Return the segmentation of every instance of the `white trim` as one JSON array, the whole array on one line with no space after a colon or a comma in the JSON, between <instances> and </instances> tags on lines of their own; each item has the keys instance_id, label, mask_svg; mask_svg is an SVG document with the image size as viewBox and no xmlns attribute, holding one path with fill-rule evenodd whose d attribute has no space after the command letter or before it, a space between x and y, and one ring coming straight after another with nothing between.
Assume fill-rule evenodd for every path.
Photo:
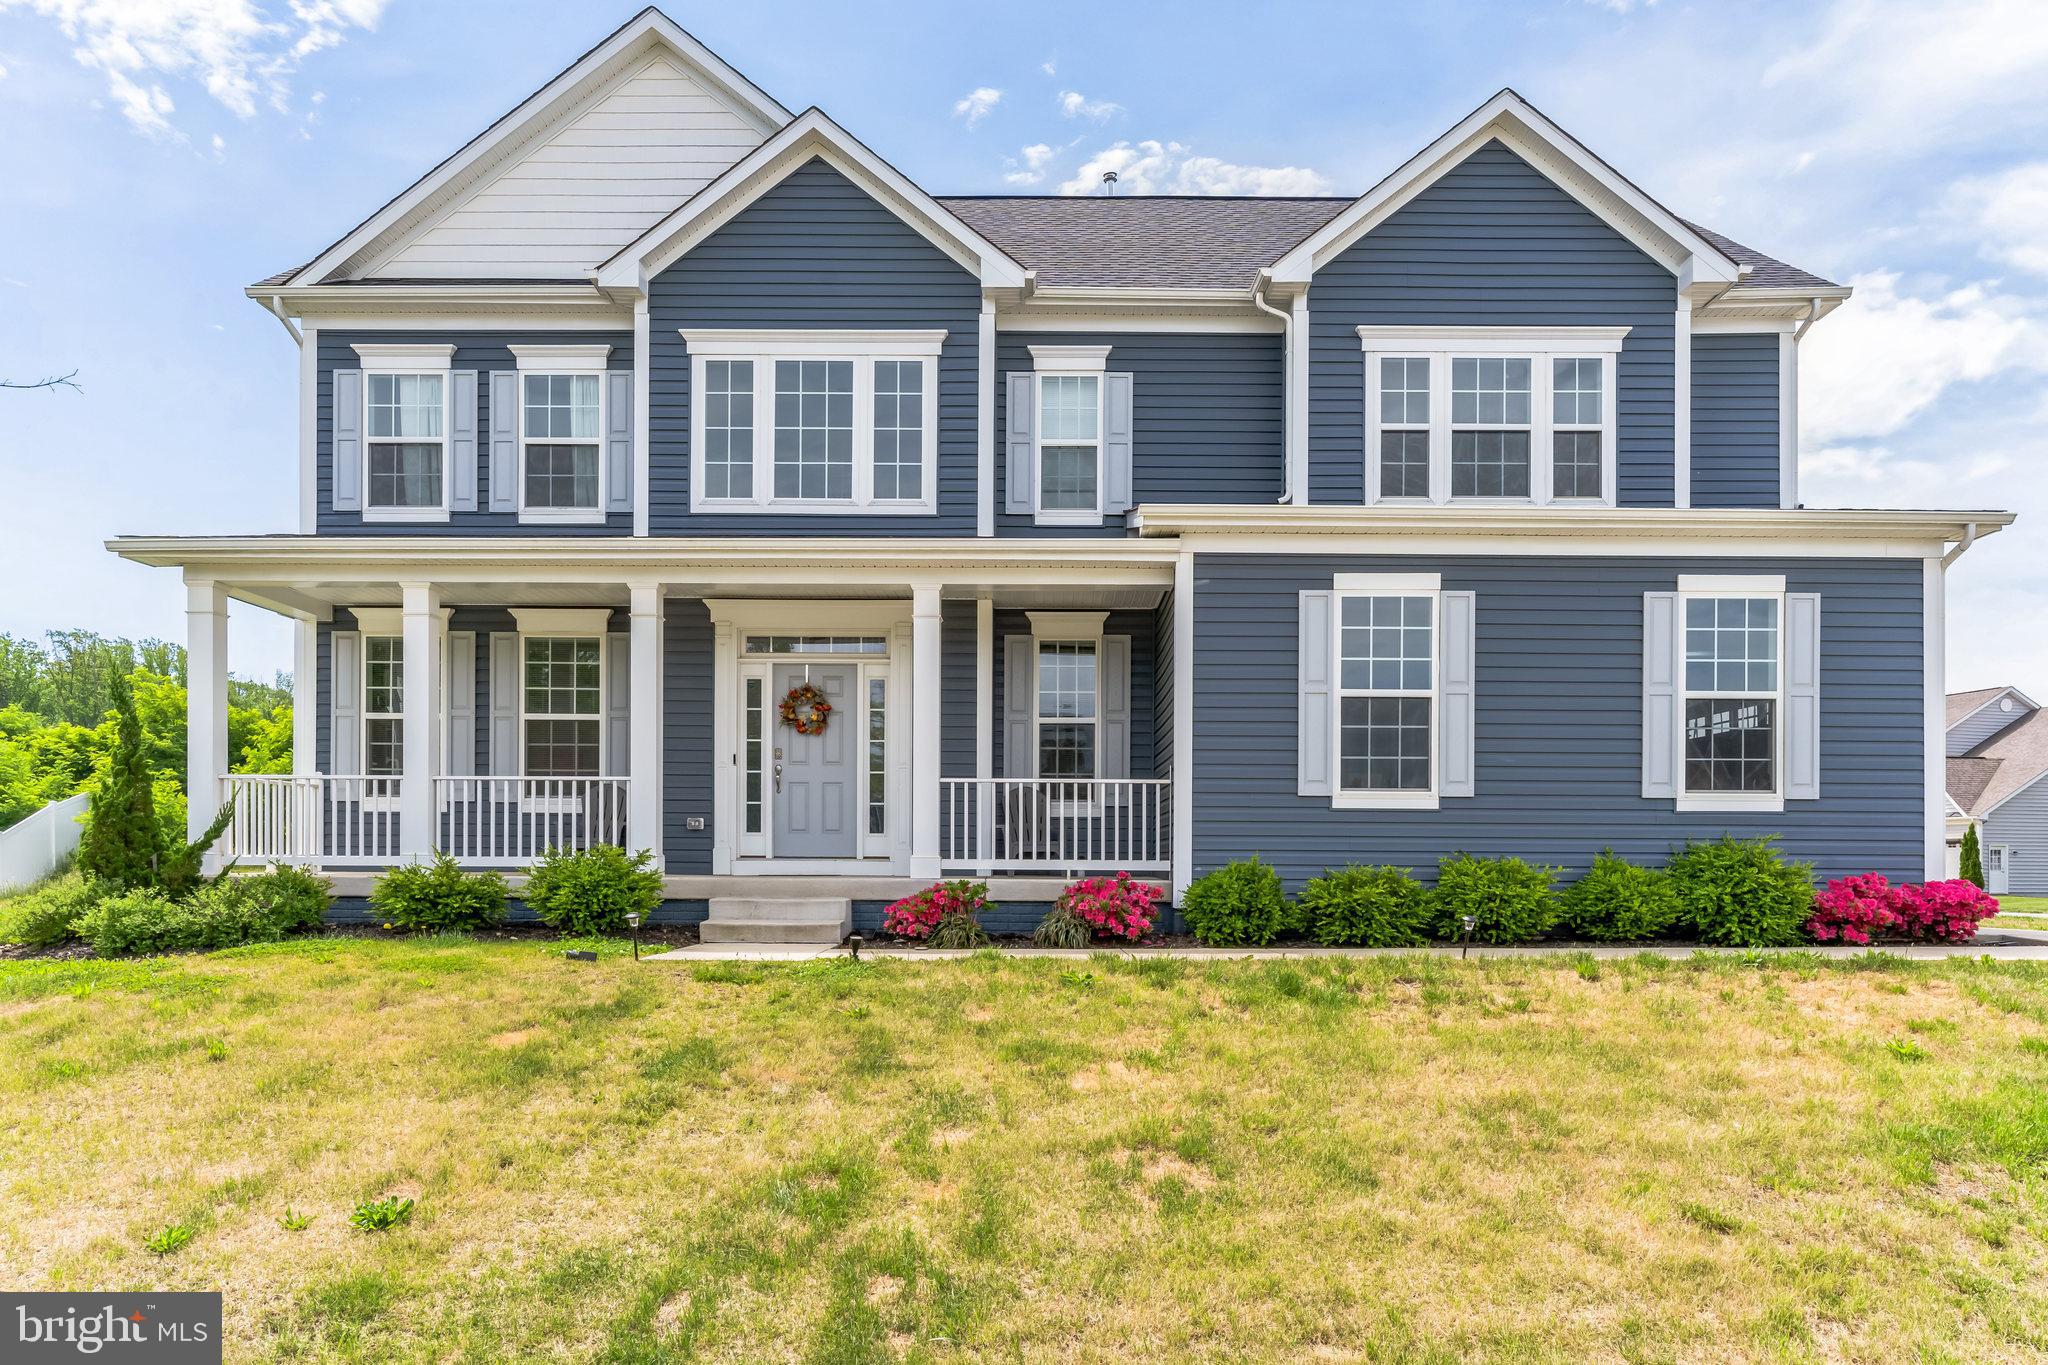
<instances>
[{"instance_id":1,"label":"white trim","mask_svg":"<svg viewBox=\"0 0 2048 1365\"><path fill-rule=\"evenodd\" d=\"M1290 501L1293 505L1306 507L1310 500L1310 457L1309 428L1312 344L1308 290L1304 289L1295 295L1290 310L1292 317L1289 347L1283 361L1292 368L1291 383L1286 385L1283 439Z\"/></svg>"},{"instance_id":2,"label":"white trim","mask_svg":"<svg viewBox=\"0 0 2048 1365\"><path fill-rule=\"evenodd\" d=\"M1781 596L1787 591L1785 575L1739 575L1681 574L1677 581L1677 590L1680 594L1707 595Z\"/></svg>"},{"instance_id":3,"label":"white trim","mask_svg":"<svg viewBox=\"0 0 2048 1365\"><path fill-rule=\"evenodd\" d=\"M1443 648L1440 575L1423 573L1346 573L1333 575L1328 657L1331 662L1329 706L1331 808L1339 810L1439 810L1441 794L1442 705L1441 697ZM1343 684L1343 604L1346 598L1372 596L1427 597L1430 603L1430 686L1426 693L1429 704L1429 780L1427 789L1346 789L1342 783L1342 702L1346 695L1409 697L1425 695L1412 689L1346 688Z\"/></svg>"},{"instance_id":4,"label":"white trim","mask_svg":"<svg viewBox=\"0 0 2048 1365\"><path fill-rule=\"evenodd\" d=\"M1799 506L1799 475L1798 340L1790 326L1779 334L1779 422L1780 506L1788 510Z\"/></svg>"},{"instance_id":5,"label":"white trim","mask_svg":"<svg viewBox=\"0 0 2048 1365\"><path fill-rule=\"evenodd\" d=\"M1270 269L1275 282L1308 284L1317 269L1358 240L1490 140L1497 139L1555 181L1561 176L1580 182L1565 191L1621 234L1681 276L1681 283L1736 283L1743 269L1514 93L1504 89L1410 158L1316 232L1287 252Z\"/></svg>"},{"instance_id":6,"label":"white trim","mask_svg":"<svg viewBox=\"0 0 2048 1365\"><path fill-rule=\"evenodd\" d=\"M936 878L941 871L940 825L941 771L939 738L942 730L942 617L940 587L936 582L913 583L910 685L912 725L903 732L912 735L912 780L908 815L911 838L910 874Z\"/></svg>"},{"instance_id":7,"label":"white trim","mask_svg":"<svg viewBox=\"0 0 2048 1365\"><path fill-rule=\"evenodd\" d=\"M633 842L653 853L656 869L665 867L663 739L663 694L666 671L663 644L665 610L660 585L636 583L629 587L629 702L628 733L631 752L620 766L629 775L627 827Z\"/></svg>"},{"instance_id":8,"label":"white trim","mask_svg":"<svg viewBox=\"0 0 2048 1365\"><path fill-rule=\"evenodd\" d=\"M1945 648L1945 567L1939 555L1929 555L1923 563L1923 657L1924 755L1923 759L1924 807L1923 876L1929 880L1940 877L1945 868L1946 735Z\"/></svg>"},{"instance_id":9,"label":"white trim","mask_svg":"<svg viewBox=\"0 0 2048 1365\"><path fill-rule=\"evenodd\" d=\"M1100 641L1103 637L1108 612L1080 611L1026 611L1034 639L1045 639L1065 641Z\"/></svg>"},{"instance_id":10,"label":"white trim","mask_svg":"<svg viewBox=\"0 0 2048 1365\"><path fill-rule=\"evenodd\" d=\"M1691 507L1692 434L1691 417L1692 368L1690 335L1691 306L1682 296L1675 311L1673 365L1673 506L1682 509Z\"/></svg>"},{"instance_id":11,"label":"white trim","mask_svg":"<svg viewBox=\"0 0 2048 1365\"><path fill-rule=\"evenodd\" d=\"M302 322L299 358L299 431L300 449L299 472L299 528L302 534L315 534L318 528L318 438L319 328Z\"/></svg>"},{"instance_id":12,"label":"white trim","mask_svg":"<svg viewBox=\"0 0 2048 1365\"><path fill-rule=\"evenodd\" d=\"M454 344L402 343L357 343L350 347L359 357L364 372L399 373L444 370L451 369Z\"/></svg>"},{"instance_id":13,"label":"white trim","mask_svg":"<svg viewBox=\"0 0 2048 1365\"><path fill-rule=\"evenodd\" d=\"M405 300L389 297L400 291L380 286L349 287L348 298L341 302L362 307L325 307L309 316L321 330L374 330L444 334L453 331L529 333L539 331L568 332L617 332L631 329L632 311L598 297L591 307L571 309L570 301L509 308L479 302L474 308L462 307L460 301L446 307L405 309Z\"/></svg>"},{"instance_id":14,"label":"white trim","mask_svg":"<svg viewBox=\"0 0 2048 1365\"><path fill-rule=\"evenodd\" d=\"M993 300L985 295L979 312L977 338L977 520L976 535L989 538L995 534L995 485L996 467L995 398L997 351L997 314Z\"/></svg>"},{"instance_id":15,"label":"white trim","mask_svg":"<svg viewBox=\"0 0 2048 1365\"><path fill-rule=\"evenodd\" d=\"M293 772L296 777L317 776L317 730L319 718L317 695L318 667L318 622L309 618L301 618L294 621L295 637L293 687Z\"/></svg>"},{"instance_id":16,"label":"white trim","mask_svg":"<svg viewBox=\"0 0 2048 1365\"><path fill-rule=\"evenodd\" d=\"M1736 317L1712 316L1694 310L1690 323L1690 331L1695 335L1753 335L1788 334L1796 332L1799 326L1799 319L1748 319Z\"/></svg>"},{"instance_id":17,"label":"white trim","mask_svg":"<svg viewBox=\"0 0 2048 1365\"><path fill-rule=\"evenodd\" d=\"M650 377L650 312L648 299L643 294L635 299L633 313L633 377L633 534L642 538L650 534L651 510Z\"/></svg>"},{"instance_id":18,"label":"white trim","mask_svg":"<svg viewBox=\"0 0 2048 1365\"><path fill-rule=\"evenodd\" d=\"M1789 653L1785 578L1781 575L1705 575L1679 575L1675 626L1676 674L1673 692L1676 793L1674 809L1679 812L1778 812L1785 808L1786 768L1788 758L1787 667ZM1686 787L1685 724L1686 704L1694 697L1771 700L1773 707L1772 792L1691 792ZM1773 672L1776 688L1768 694L1746 688L1728 689L1713 687L1694 692L1688 681L1686 608L1690 599L1770 599L1776 603L1776 655Z\"/></svg>"},{"instance_id":19,"label":"white trim","mask_svg":"<svg viewBox=\"0 0 2048 1365\"><path fill-rule=\"evenodd\" d=\"M514 402L515 406L515 510L521 524L605 525L610 481L605 443L609 425L608 345L559 345L533 346L509 345L516 361ZM597 384L596 435L588 438L535 438L527 432L526 378L558 375L594 377ZM529 507L527 500L528 446L534 444L586 446L592 450L596 468L596 494L593 507Z\"/></svg>"},{"instance_id":20,"label":"white trim","mask_svg":"<svg viewBox=\"0 0 2048 1365\"><path fill-rule=\"evenodd\" d=\"M606 373L610 343L586 344L508 344L507 348L514 356L518 370L551 373Z\"/></svg>"},{"instance_id":21,"label":"white trim","mask_svg":"<svg viewBox=\"0 0 2048 1365\"><path fill-rule=\"evenodd\" d=\"M1033 358L1034 369L1040 372L1055 371L1066 373L1102 373L1106 368L1107 359L1112 349L1110 345L1034 345L1027 346Z\"/></svg>"},{"instance_id":22,"label":"white trim","mask_svg":"<svg viewBox=\"0 0 2048 1365\"><path fill-rule=\"evenodd\" d=\"M1489 326L1359 325L1356 330L1363 351L1383 352L1450 350L1467 355L1523 355L1540 350L1576 354L1620 354L1631 326Z\"/></svg>"},{"instance_id":23,"label":"white trim","mask_svg":"<svg viewBox=\"0 0 2048 1365\"><path fill-rule=\"evenodd\" d=\"M547 608L515 607L510 610L519 634L542 636L602 636L608 633L613 612L611 608Z\"/></svg>"},{"instance_id":24,"label":"white trim","mask_svg":"<svg viewBox=\"0 0 2048 1365\"><path fill-rule=\"evenodd\" d=\"M1171 801L1172 834L1170 843L1171 893L1176 904L1192 880L1193 858L1193 775L1195 759L1195 701L1194 680L1196 656L1195 559L1193 552L1184 548L1175 560L1172 615L1173 648L1171 658L1173 698L1172 728Z\"/></svg>"},{"instance_id":25,"label":"white trim","mask_svg":"<svg viewBox=\"0 0 2048 1365\"><path fill-rule=\"evenodd\" d=\"M814 107L793 120L654 226L602 263L593 274L600 288L640 287L775 185L814 158L825 161L896 213L905 223L966 268L977 272L984 286L1023 289L1030 279L1023 267Z\"/></svg>"},{"instance_id":26,"label":"white trim","mask_svg":"<svg viewBox=\"0 0 2048 1365\"><path fill-rule=\"evenodd\" d=\"M362 372L361 457L359 517L362 522L413 523L448 522L451 518L453 471L451 467L453 424L452 344L397 343L353 344ZM379 507L372 503L371 455L374 445L432 444L439 446L441 502L434 507ZM441 434L431 438L414 436L376 437L370 420L372 376L436 375L441 382Z\"/></svg>"},{"instance_id":27,"label":"white trim","mask_svg":"<svg viewBox=\"0 0 2048 1365\"><path fill-rule=\"evenodd\" d=\"M949 334L945 329L908 330L850 329L678 329L691 355L715 358L753 358L765 353L782 357L873 358L937 358Z\"/></svg>"},{"instance_id":28,"label":"white trim","mask_svg":"<svg viewBox=\"0 0 2048 1365\"><path fill-rule=\"evenodd\" d=\"M618 755L612 754L608 720L611 677L608 642L610 612L605 612L606 623L589 629L563 628L531 628L526 619L536 613L514 613L520 624L517 633L520 676L518 680L518 704L516 709L518 776L527 778L527 726L531 720L593 722L597 728L598 771L593 774L577 774L576 778L619 776ZM599 709L594 713L558 713L529 711L526 674L528 645L534 641L592 641L596 645ZM521 808L530 811L580 811L580 798L561 799L528 795L521 797Z\"/></svg>"},{"instance_id":29,"label":"white trim","mask_svg":"<svg viewBox=\"0 0 2048 1365\"><path fill-rule=\"evenodd\" d=\"M976 599L976 707L975 720L976 776L983 792L991 789L987 785L994 776L993 763L995 645L992 598L984 595ZM993 849L994 810L992 801L982 800L977 803L976 849L982 854L977 870L986 874Z\"/></svg>"},{"instance_id":30,"label":"white trim","mask_svg":"<svg viewBox=\"0 0 2048 1365\"><path fill-rule=\"evenodd\" d=\"M1441 574L1425 572L1402 573L1359 572L1333 574L1332 589L1337 592L1390 593L1434 593L1442 590Z\"/></svg>"}]
</instances>

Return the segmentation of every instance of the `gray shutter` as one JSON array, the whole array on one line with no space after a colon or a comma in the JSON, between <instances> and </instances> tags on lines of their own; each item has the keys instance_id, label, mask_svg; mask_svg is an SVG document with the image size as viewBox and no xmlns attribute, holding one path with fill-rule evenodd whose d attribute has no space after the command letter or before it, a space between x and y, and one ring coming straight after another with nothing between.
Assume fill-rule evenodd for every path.
<instances>
[{"instance_id":1,"label":"gray shutter","mask_svg":"<svg viewBox=\"0 0 2048 1365\"><path fill-rule=\"evenodd\" d=\"M519 637L514 633L503 632L490 635L489 684L490 711L489 722L489 757L491 774L501 776L517 776L521 770L518 749L518 722L521 675Z\"/></svg>"},{"instance_id":2,"label":"gray shutter","mask_svg":"<svg viewBox=\"0 0 2048 1365\"><path fill-rule=\"evenodd\" d=\"M1789 593L1786 598L1785 636L1787 769L1784 791L1786 799L1813 800L1820 798L1820 595L1805 593Z\"/></svg>"},{"instance_id":3,"label":"gray shutter","mask_svg":"<svg viewBox=\"0 0 2048 1365\"><path fill-rule=\"evenodd\" d=\"M1009 373L1006 409L1006 451L1004 512L1013 515L1030 515L1034 512L1033 443L1034 404L1033 397L1034 373L1026 371Z\"/></svg>"},{"instance_id":4,"label":"gray shutter","mask_svg":"<svg viewBox=\"0 0 2048 1365\"><path fill-rule=\"evenodd\" d=\"M476 370L454 370L450 372L451 410L449 425L449 441L451 510L457 512L473 512L477 510L478 443L478 376Z\"/></svg>"},{"instance_id":5,"label":"gray shutter","mask_svg":"<svg viewBox=\"0 0 2048 1365\"><path fill-rule=\"evenodd\" d=\"M1476 742L1476 595L1470 591L1441 593L1439 760L1439 794L1444 797L1472 797L1475 793Z\"/></svg>"},{"instance_id":6,"label":"gray shutter","mask_svg":"<svg viewBox=\"0 0 2048 1365\"><path fill-rule=\"evenodd\" d=\"M1642 796L1647 799L1674 799L1678 796L1677 749L1679 636L1677 619L1679 598L1675 592L1644 593L1643 631L1642 742Z\"/></svg>"},{"instance_id":7,"label":"gray shutter","mask_svg":"<svg viewBox=\"0 0 2048 1365\"><path fill-rule=\"evenodd\" d=\"M1109 779L1125 779L1131 775L1131 637L1124 635L1104 636L1101 648L1101 735L1100 776Z\"/></svg>"},{"instance_id":8,"label":"gray shutter","mask_svg":"<svg viewBox=\"0 0 2048 1365\"><path fill-rule=\"evenodd\" d=\"M620 633L606 636L605 762L604 776L627 776L631 774L630 721L630 634Z\"/></svg>"},{"instance_id":9,"label":"gray shutter","mask_svg":"<svg viewBox=\"0 0 2048 1365\"><path fill-rule=\"evenodd\" d=\"M362 649L360 633L335 631L331 635L331 730L330 767L332 775L351 776L362 772L361 738Z\"/></svg>"},{"instance_id":10,"label":"gray shutter","mask_svg":"<svg viewBox=\"0 0 2048 1365\"><path fill-rule=\"evenodd\" d=\"M634 428L633 374L629 371L608 371L606 375L607 392L605 453L607 488L606 509L607 513L630 513L634 506L632 433Z\"/></svg>"},{"instance_id":11,"label":"gray shutter","mask_svg":"<svg viewBox=\"0 0 2048 1365\"><path fill-rule=\"evenodd\" d=\"M363 464L364 377L361 369L334 369L332 373L332 441L332 506L335 511L361 511L361 483Z\"/></svg>"},{"instance_id":12,"label":"gray shutter","mask_svg":"<svg viewBox=\"0 0 2048 1365\"><path fill-rule=\"evenodd\" d=\"M448 737L444 771L451 776L469 776L475 773L476 745L476 634L464 631L448 633L448 653L445 682L448 698Z\"/></svg>"},{"instance_id":13,"label":"gray shutter","mask_svg":"<svg viewBox=\"0 0 2048 1365\"><path fill-rule=\"evenodd\" d=\"M512 513L517 511L518 454L517 449L518 414L517 371L492 371L490 377L489 466L489 510L494 513Z\"/></svg>"},{"instance_id":14,"label":"gray shutter","mask_svg":"<svg viewBox=\"0 0 2048 1365\"><path fill-rule=\"evenodd\" d=\"M1003 744L1003 775L1012 778L1035 777L1035 749L1033 734L1035 684L1033 663L1035 642L1029 635L1011 635L1004 640Z\"/></svg>"},{"instance_id":15,"label":"gray shutter","mask_svg":"<svg viewBox=\"0 0 2048 1365\"><path fill-rule=\"evenodd\" d=\"M1104 377L1105 418L1104 465L1104 503L1106 515L1120 515L1128 512L1133 504L1133 375L1129 373L1107 373Z\"/></svg>"},{"instance_id":16,"label":"gray shutter","mask_svg":"<svg viewBox=\"0 0 2048 1365\"><path fill-rule=\"evenodd\" d=\"M1298 795L1329 797L1335 793L1332 769L1334 668L1332 656L1334 593L1326 589L1299 593L1298 676Z\"/></svg>"}]
</instances>

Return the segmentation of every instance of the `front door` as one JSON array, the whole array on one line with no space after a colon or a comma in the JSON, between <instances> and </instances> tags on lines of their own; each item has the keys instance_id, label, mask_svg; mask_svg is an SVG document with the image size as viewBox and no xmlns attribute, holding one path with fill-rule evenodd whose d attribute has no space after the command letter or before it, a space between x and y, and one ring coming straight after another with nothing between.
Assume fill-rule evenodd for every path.
<instances>
[{"instance_id":1,"label":"front door","mask_svg":"<svg viewBox=\"0 0 2048 1365\"><path fill-rule=\"evenodd\" d=\"M2009 882L2009 867L2010 850L2004 846L1985 846L1982 851L1983 870L1985 875L1986 889L1991 895L2002 895L2007 893Z\"/></svg>"},{"instance_id":2,"label":"front door","mask_svg":"<svg viewBox=\"0 0 2048 1365\"><path fill-rule=\"evenodd\" d=\"M856 700L857 665L778 664L773 669L771 694L773 809L772 855L777 858L850 858L857 855L857 734L861 720ZM832 707L823 734L807 735L782 722L776 710L791 689L807 682L823 693Z\"/></svg>"}]
</instances>

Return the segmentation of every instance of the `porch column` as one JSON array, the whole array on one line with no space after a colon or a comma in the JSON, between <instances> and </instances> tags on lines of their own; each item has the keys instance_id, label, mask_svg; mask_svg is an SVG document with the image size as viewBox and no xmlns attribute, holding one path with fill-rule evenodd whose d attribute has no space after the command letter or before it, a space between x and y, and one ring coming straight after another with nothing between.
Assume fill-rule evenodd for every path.
<instances>
[{"instance_id":1,"label":"porch column","mask_svg":"<svg viewBox=\"0 0 2048 1365\"><path fill-rule=\"evenodd\" d=\"M294 620L295 639L293 683L293 775L307 777L317 774L317 724L318 622L307 617Z\"/></svg>"},{"instance_id":2,"label":"porch column","mask_svg":"<svg viewBox=\"0 0 2048 1365\"><path fill-rule=\"evenodd\" d=\"M187 729L187 839L196 841L220 811L222 778L228 773L227 686L227 594L214 580L188 580L187 635L188 700ZM219 855L210 851L206 858L208 870L218 869Z\"/></svg>"},{"instance_id":3,"label":"porch column","mask_svg":"<svg viewBox=\"0 0 2048 1365\"><path fill-rule=\"evenodd\" d=\"M976 765L975 828L976 872L984 877L992 872L995 800L993 787L994 659L993 601L984 595L976 601Z\"/></svg>"},{"instance_id":4,"label":"porch column","mask_svg":"<svg viewBox=\"0 0 2048 1365\"><path fill-rule=\"evenodd\" d=\"M913 756L911 827L911 876L919 878L937 878L940 868L941 623L940 586L935 583L913 584L913 712L912 740Z\"/></svg>"},{"instance_id":5,"label":"porch column","mask_svg":"<svg viewBox=\"0 0 2048 1365\"><path fill-rule=\"evenodd\" d=\"M400 855L410 861L430 860L437 842L433 780L436 774L435 711L440 690L437 638L438 592L431 583L402 583L402 651L403 657L402 766L400 800Z\"/></svg>"},{"instance_id":6,"label":"porch column","mask_svg":"<svg viewBox=\"0 0 2048 1365\"><path fill-rule=\"evenodd\" d=\"M1173 901L1177 904L1192 879L1194 808L1193 778L1195 734L1195 600L1193 552L1183 549L1176 563L1172 605L1173 735L1170 800L1171 804L1170 857Z\"/></svg>"},{"instance_id":7,"label":"porch column","mask_svg":"<svg viewBox=\"0 0 2048 1365\"><path fill-rule=\"evenodd\" d=\"M630 584L630 635L629 730L631 751L627 772L630 778L627 819L629 854L643 848L653 851L655 868L663 868L663 812L662 657L661 634L662 592L659 584Z\"/></svg>"}]
</instances>

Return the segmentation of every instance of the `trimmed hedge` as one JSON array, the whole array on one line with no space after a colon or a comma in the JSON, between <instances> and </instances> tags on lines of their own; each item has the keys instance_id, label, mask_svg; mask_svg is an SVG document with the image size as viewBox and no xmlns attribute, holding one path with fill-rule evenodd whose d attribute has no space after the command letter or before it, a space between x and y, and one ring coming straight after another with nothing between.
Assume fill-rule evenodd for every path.
<instances>
[{"instance_id":1,"label":"trimmed hedge","mask_svg":"<svg viewBox=\"0 0 2048 1365\"><path fill-rule=\"evenodd\" d=\"M1432 917L1428 891L1407 870L1389 866L1353 867L1328 871L1307 883L1298 901L1310 935L1319 943L1329 946L1401 947L1425 944Z\"/></svg>"},{"instance_id":2,"label":"trimmed hedge","mask_svg":"<svg viewBox=\"0 0 2048 1365\"><path fill-rule=\"evenodd\" d=\"M1633 865L1605 849L1585 876L1562 893L1562 924L1577 937L1601 941L1619 941L1655 938L1667 932L1679 919L1683 911L1676 888L1667 871Z\"/></svg>"},{"instance_id":3,"label":"trimmed hedge","mask_svg":"<svg viewBox=\"0 0 2048 1365\"><path fill-rule=\"evenodd\" d=\"M1741 840L1725 835L1713 842L1689 842L1672 860L1668 869L1686 921L1691 922L1701 942L1725 946L1758 947L1790 945L1802 941L1814 898L1811 863L1787 863L1775 845L1777 835Z\"/></svg>"},{"instance_id":4,"label":"trimmed hedge","mask_svg":"<svg viewBox=\"0 0 2048 1365\"><path fill-rule=\"evenodd\" d=\"M1468 915L1475 921L1471 936L1479 941L1495 944L1524 943L1548 931L1559 919L1560 905L1551 885L1561 869L1533 865L1514 857L1487 859L1459 853L1440 860L1438 882L1431 895L1434 924L1439 937L1454 940L1464 937L1463 920Z\"/></svg>"},{"instance_id":5,"label":"trimmed hedge","mask_svg":"<svg viewBox=\"0 0 2048 1365\"><path fill-rule=\"evenodd\" d=\"M1182 896L1180 909L1190 931L1202 944L1214 946L1262 946L1296 927L1297 921L1286 899L1281 879L1275 870L1255 857L1221 867L1194 881Z\"/></svg>"}]
</instances>

